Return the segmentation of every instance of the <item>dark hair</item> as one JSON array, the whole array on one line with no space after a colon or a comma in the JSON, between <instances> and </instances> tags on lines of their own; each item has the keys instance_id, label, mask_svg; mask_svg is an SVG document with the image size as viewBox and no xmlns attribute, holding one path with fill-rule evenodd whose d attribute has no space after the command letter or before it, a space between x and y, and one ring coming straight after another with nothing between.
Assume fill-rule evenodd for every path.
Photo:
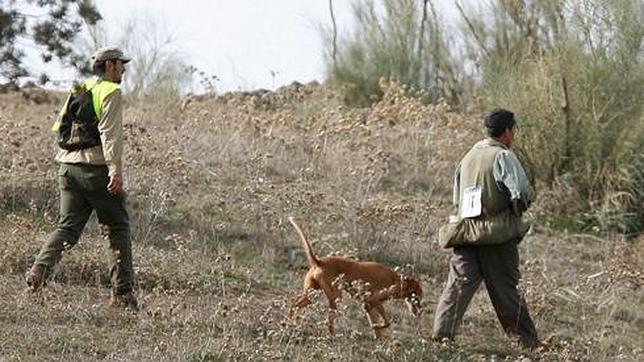
<instances>
[{"instance_id":1,"label":"dark hair","mask_svg":"<svg viewBox=\"0 0 644 362\"><path fill-rule=\"evenodd\" d=\"M101 75L105 73L106 69L106 61L104 60L102 61L97 61L93 62L92 67L92 73L96 74L97 75Z\"/></svg>"},{"instance_id":2,"label":"dark hair","mask_svg":"<svg viewBox=\"0 0 644 362\"><path fill-rule=\"evenodd\" d=\"M505 132L506 129L515 127L515 121L513 112L502 108L498 108L493 110L490 114L485 117L484 122L488 135L492 137L498 137Z\"/></svg>"}]
</instances>

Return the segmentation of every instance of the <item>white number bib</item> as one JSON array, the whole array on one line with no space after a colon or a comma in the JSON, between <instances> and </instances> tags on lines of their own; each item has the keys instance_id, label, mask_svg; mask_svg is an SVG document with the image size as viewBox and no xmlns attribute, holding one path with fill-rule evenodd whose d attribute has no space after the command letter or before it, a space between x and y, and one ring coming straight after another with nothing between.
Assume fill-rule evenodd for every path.
<instances>
[{"instance_id":1,"label":"white number bib","mask_svg":"<svg viewBox=\"0 0 644 362\"><path fill-rule=\"evenodd\" d=\"M476 217L481 215L482 209L481 199L482 195L482 188L479 186L473 186L465 189L463 195L461 208L462 212L461 218L471 218Z\"/></svg>"}]
</instances>

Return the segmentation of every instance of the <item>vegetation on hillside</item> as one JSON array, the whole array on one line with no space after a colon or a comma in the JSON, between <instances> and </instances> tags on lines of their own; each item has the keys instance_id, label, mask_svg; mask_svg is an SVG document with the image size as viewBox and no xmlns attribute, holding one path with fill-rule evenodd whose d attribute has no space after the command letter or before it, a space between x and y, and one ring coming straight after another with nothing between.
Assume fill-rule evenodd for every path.
<instances>
[{"instance_id":1,"label":"vegetation on hillside","mask_svg":"<svg viewBox=\"0 0 644 362\"><path fill-rule=\"evenodd\" d=\"M162 20L148 15L138 14L130 14L119 28L107 30L103 22L88 26L86 31L80 39L78 47L85 52L87 58L98 48L107 44L116 44L132 59L127 66L127 75L124 79L122 86L131 98L165 99L167 101L175 100L183 96L191 88L194 74L197 70L187 64L186 60L177 49L176 40Z\"/></svg>"},{"instance_id":2,"label":"vegetation on hillside","mask_svg":"<svg viewBox=\"0 0 644 362\"><path fill-rule=\"evenodd\" d=\"M602 1L555 0L539 1L490 0L476 8L473 2L456 6L461 16L460 32L451 39L448 25L434 7L433 1L398 1L359 0L354 2L355 32L349 35L340 33L335 58L326 57L330 83L336 86L349 104L365 105L383 97L377 86L380 77L396 77L402 84L427 91L429 101L442 99L466 113L480 116L494 107L504 107L513 110L519 118L520 140L517 148L534 179L539 194L554 201L548 206L549 222L563 228L588 232L595 229L604 232L617 231L636 236L644 227L644 122L642 98L644 100L644 6L637 0Z\"/></svg>"},{"instance_id":3,"label":"vegetation on hillside","mask_svg":"<svg viewBox=\"0 0 644 362\"><path fill-rule=\"evenodd\" d=\"M394 82L383 82L383 99L367 109L346 108L325 86L293 84L277 92L236 92L214 97L193 97L191 102L140 102L130 99L125 110L126 144L125 179L130 201L138 298L145 304L141 313L132 315L107 309L109 288L107 245L94 218L76 248L66 251L51 283L39 295L26 294L23 275L57 220L56 166L51 159L56 147L47 132L63 97L49 94L50 101L34 103L15 93L0 94L0 129L9 136L0 139L0 235L4 245L0 252L0 355L7 359L136 360L382 360L641 360L642 308L643 261L642 238L627 243L619 234L604 238L578 234L550 234L541 226L521 244L523 280L521 286L542 339L550 345L549 351L525 351L513 346L502 332L484 290L478 294L467 312L461 334L454 345L429 341L434 306L445 281L449 252L435 245L436 230L451 212L451 179L454 165L479 134L477 121L450 111L448 104L425 105L423 93L412 92ZM325 326L327 306L323 296L314 293L315 305L285 328L279 324L290 302L300 291L307 260L297 235L285 219L294 215L303 226L319 256L334 254L381 262L420 278L425 291L424 312L419 321L408 315L401 303L391 301L385 306L394 319L383 340L373 341L359 301L345 298L340 304L336 337L329 336ZM541 197L534 208L538 213L549 201Z\"/></svg>"},{"instance_id":4,"label":"vegetation on hillside","mask_svg":"<svg viewBox=\"0 0 644 362\"><path fill-rule=\"evenodd\" d=\"M96 220L92 218L78 245L66 251L49 284L39 294L26 293L23 274L58 221L57 167L52 159L57 147L48 132L65 95L28 86L16 92L0 86L0 206L0 353L1 360L152 360L156 361L277 360L480 360L484 361L643 360L644 303L644 240L642 232L642 99L641 10L634 1L491 1L486 15L462 7L466 48L455 59L454 45L431 1L387 1L382 4L364 0L356 4L359 23L355 37L340 41L329 85L294 83L272 92L262 90L178 97L184 73L156 33L133 45L141 60L125 103L125 180L131 214L137 296L144 306L137 315L109 309L108 245ZM451 181L455 163L481 135L479 115L495 105L512 108L520 118L517 149L538 187L538 197L528 216L536 226L520 245L522 281L519 287L547 349L529 351L516 348L503 333L484 291L474 297L455 344L430 341L433 310L446 278L450 252L436 245L437 230L451 212ZM374 342L358 299L344 298L340 304L336 336L329 336L325 327L327 308L324 296L313 294L314 305L285 327L280 324L290 302L300 291L307 260L298 237L286 221L289 216L297 217L319 255L338 255L383 263L420 279L425 292L422 317L414 319L395 300L385 304L393 320L383 339ZM168 86L163 93L149 93L149 86L159 80ZM96 27L91 48L105 38Z\"/></svg>"}]
</instances>

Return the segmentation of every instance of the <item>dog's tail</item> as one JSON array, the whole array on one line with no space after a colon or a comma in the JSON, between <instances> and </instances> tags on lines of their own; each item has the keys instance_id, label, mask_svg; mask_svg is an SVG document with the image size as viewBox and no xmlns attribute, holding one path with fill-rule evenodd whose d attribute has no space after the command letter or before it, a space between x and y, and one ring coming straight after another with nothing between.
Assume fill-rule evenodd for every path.
<instances>
[{"instance_id":1,"label":"dog's tail","mask_svg":"<svg viewBox=\"0 0 644 362\"><path fill-rule=\"evenodd\" d=\"M304 234L300 228L295 221L293 217L288 217L289 221L293 226L299 235L301 239L305 249L310 266L319 266L320 263L313 251L311 246Z\"/></svg>"}]
</instances>

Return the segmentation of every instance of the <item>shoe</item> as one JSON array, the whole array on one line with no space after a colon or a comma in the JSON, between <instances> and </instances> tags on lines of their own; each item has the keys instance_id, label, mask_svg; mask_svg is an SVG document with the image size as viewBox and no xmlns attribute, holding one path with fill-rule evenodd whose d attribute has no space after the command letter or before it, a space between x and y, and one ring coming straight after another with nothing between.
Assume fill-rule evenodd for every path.
<instances>
[{"instance_id":1,"label":"shoe","mask_svg":"<svg viewBox=\"0 0 644 362\"><path fill-rule=\"evenodd\" d=\"M448 343L453 342L453 337L449 336L436 334L432 334L431 338L430 339L435 342L444 343Z\"/></svg>"},{"instance_id":2,"label":"shoe","mask_svg":"<svg viewBox=\"0 0 644 362\"><path fill-rule=\"evenodd\" d=\"M114 308L118 308L135 311L139 311L139 305L136 297L133 292L129 292L124 294L117 294L113 292L110 299L110 306Z\"/></svg>"},{"instance_id":3,"label":"shoe","mask_svg":"<svg viewBox=\"0 0 644 362\"><path fill-rule=\"evenodd\" d=\"M46 277L46 268L38 264L34 264L26 274L25 279L26 277L26 282L29 288L32 292L36 292L41 289L42 286L44 286Z\"/></svg>"}]
</instances>

